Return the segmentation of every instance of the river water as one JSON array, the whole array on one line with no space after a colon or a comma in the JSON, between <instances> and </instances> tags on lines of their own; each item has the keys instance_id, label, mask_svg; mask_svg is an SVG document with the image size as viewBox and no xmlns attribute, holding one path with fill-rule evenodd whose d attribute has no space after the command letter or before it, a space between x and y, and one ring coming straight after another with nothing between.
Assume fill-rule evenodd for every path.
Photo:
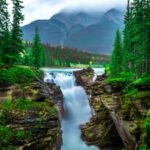
<instances>
[{"instance_id":1,"label":"river water","mask_svg":"<svg viewBox=\"0 0 150 150\"><path fill-rule=\"evenodd\" d=\"M91 116L91 109L89 103L88 97L85 91L81 86L77 86L75 82L75 79L72 73L75 69L53 69L49 70L45 70L45 82L53 82L57 84L61 88L64 98L64 108L66 113L66 117L62 119L61 126L63 133L62 135L63 143L61 150L98 150L100 149L94 146L88 146L81 138L81 132L80 127L83 123L84 124L90 120ZM104 69L95 69L95 77L96 75L97 74L102 74L104 71Z\"/></svg>"}]
</instances>

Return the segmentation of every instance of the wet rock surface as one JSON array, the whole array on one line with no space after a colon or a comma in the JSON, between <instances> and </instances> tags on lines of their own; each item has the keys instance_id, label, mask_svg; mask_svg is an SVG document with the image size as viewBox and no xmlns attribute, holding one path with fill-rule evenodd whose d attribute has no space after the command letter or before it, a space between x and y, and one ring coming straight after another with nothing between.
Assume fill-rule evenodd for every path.
<instances>
[{"instance_id":1,"label":"wet rock surface","mask_svg":"<svg viewBox=\"0 0 150 150\"><path fill-rule=\"evenodd\" d=\"M99 147L103 150L108 149L113 150L120 150L124 147L129 150L133 150L138 149L139 145L143 145L144 129L144 120L142 119L146 115L147 109L140 104L141 100L146 98L142 97L138 97L140 98L135 97L127 96L123 94L122 87L106 83L105 80L108 76L105 74L101 76L98 76L94 83L93 81L92 83L93 75L91 70L83 70L80 76L80 71L74 73L79 85L82 85L85 89L90 97L90 104L92 109L93 115L89 123L86 124L81 127L82 131L82 136L83 140L87 142L88 145L95 145Z\"/></svg>"}]
</instances>

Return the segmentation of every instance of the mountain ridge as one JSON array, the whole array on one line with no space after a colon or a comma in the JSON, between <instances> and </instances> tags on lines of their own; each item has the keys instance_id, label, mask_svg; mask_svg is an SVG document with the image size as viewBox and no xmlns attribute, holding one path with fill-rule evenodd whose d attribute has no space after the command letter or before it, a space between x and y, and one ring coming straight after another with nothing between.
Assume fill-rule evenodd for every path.
<instances>
[{"instance_id":1,"label":"mountain ridge","mask_svg":"<svg viewBox=\"0 0 150 150\"><path fill-rule=\"evenodd\" d=\"M52 45L64 45L65 47L76 48L87 51L98 53L110 54L112 51L113 41L116 29L118 28L123 29L123 12L114 8L105 12L97 14L95 13L87 13L83 11L75 12L60 12L51 17L50 19L46 20L37 20L23 27L22 27L24 35L23 37L25 41L26 40L32 41L34 34L35 27L38 26L42 42L44 43L48 43Z\"/></svg>"}]
</instances>

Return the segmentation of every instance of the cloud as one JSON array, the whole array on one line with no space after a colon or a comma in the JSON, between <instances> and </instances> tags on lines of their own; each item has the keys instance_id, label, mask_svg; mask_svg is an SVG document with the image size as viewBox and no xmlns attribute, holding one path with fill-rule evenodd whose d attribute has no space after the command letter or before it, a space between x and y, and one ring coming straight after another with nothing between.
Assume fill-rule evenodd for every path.
<instances>
[{"instance_id":1,"label":"cloud","mask_svg":"<svg viewBox=\"0 0 150 150\"><path fill-rule=\"evenodd\" d=\"M54 15L54 14L58 12L62 9L66 8L75 9L82 9L86 11L92 11L97 10L101 11L104 9L109 9L117 6L121 6L125 5L127 0L23 0L23 3L24 7L23 12L25 16L25 21L24 19L23 25L27 24L35 20L40 19L47 19ZM12 7L12 5L11 0L7 0L9 5L9 11L11 11Z\"/></svg>"}]
</instances>

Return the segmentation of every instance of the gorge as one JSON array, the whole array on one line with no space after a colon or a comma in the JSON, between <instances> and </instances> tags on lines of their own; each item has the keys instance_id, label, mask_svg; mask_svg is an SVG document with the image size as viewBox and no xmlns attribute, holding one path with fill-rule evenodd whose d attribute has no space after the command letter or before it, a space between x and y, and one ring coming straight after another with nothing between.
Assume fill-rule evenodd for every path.
<instances>
[{"instance_id":1,"label":"gorge","mask_svg":"<svg viewBox=\"0 0 150 150\"><path fill-rule=\"evenodd\" d=\"M85 91L81 86L77 86L75 82L75 79L73 75L73 71L75 71L74 69L70 70L59 70L55 69L46 71L53 74L53 76L46 73L45 80L45 81L52 82L56 83L56 85L60 86L61 89L64 96L64 102L63 100L64 106L65 114L66 115L62 116L61 128L62 126L62 134L63 144L61 150L99 150L99 148L92 146L87 146L81 139L81 134L80 127L83 123L84 124L90 120L92 113L89 103L88 96L87 96ZM99 69L96 71L100 71L98 72L103 73L104 69Z\"/></svg>"}]
</instances>

